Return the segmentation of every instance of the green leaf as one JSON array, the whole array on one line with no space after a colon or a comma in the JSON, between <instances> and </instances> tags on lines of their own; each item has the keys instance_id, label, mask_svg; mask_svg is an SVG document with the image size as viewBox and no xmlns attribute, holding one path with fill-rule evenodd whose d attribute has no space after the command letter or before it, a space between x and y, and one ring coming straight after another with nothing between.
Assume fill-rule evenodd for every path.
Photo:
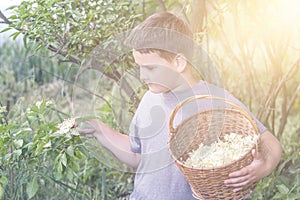
<instances>
[{"instance_id":1,"label":"green leaf","mask_svg":"<svg viewBox=\"0 0 300 200\"><path fill-rule=\"evenodd\" d=\"M23 139L18 139L20 140L16 140L15 143L15 147L18 148L22 147L24 142Z\"/></svg>"},{"instance_id":2,"label":"green leaf","mask_svg":"<svg viewBox=\"0 0 300 200\"><path fill-rule=\"evenodd\" d=\"M7 154L4 156L4 158L7 162L8 161L9 161L11 157L11 153Z\"/></svg>"},{"instance_id":3,"label":"green leaf","mask_svg":"<svg viewBox=\"0 0 300 200\"><path fill-rule=\"evenodd\" d=\"M20 149L13 151L13 154L17 156L17 157L21 155L22 154L22 150Z\"/></svg>"},{"instance_id":4,"label":"green leaf","mask_svg":"<svg viewBox=\"0 0 300 200\"><path fill-rule=\"evenodd\" d=\"M36 155L41 152L44 147L45 144L42 142L40 143L39 143L36 149L35 154Z\"/></svg>"},{"instance_id":5,"label":"green leaf","mask_svg":"<svg viewBox=\"0 0 300 200\"><path fill-rule=\"evenodd\" d=\"M57 167L57 172L55 174L55 178L59 180L63 177L62 171L63 173L63 167L61 162L58 162Z\"/></svg>"},{"instance_id":6,"label":"green leaf","mask_svg":"<svg viewBox=\"0 0 300 200\"><path fill-rule=\"evenodd\" d=\"M74 156L74 151L73 146L69 146L66 151L66 152L69 156L74 157L75 155Z\"/></svg>"},{"instance_id":7,"label":"green leaf","mask_svg":"<svg viewBox=\"0 0 300 200\"><path fill-rule=\"evenodd\" d=\"M51 147L51 140L49 140L44 146L44 148L48 148Z\"/></svg>"},{"instance_id":8,"label":"green leaf","mask_svg":"<svg viewBox=\"0 0 300 200\"><path fill-rule=\"evenodd\" d=\"M288 188L283 184L279 184L281 185L276 185L276 186L280 193L284 194L288 194L289 190L289 188Z\"/></svg>"},{"instance_id":9,"label":"green leaf","mask_svg":"<svg viewBox=\"0 0 300 200\"><path fill-rule=\"evenodd\" d=\"M27 149L32 149L33 142L31 142L27 143L27 144L23 146L23 149L29 148Z\"/></svg>"},{"instance_id":10,"label":"green leaf","mask_svg":"<svg viewBox=\"0 0 300 200\"><path fill-rule=\"evenodd\" d=\"M67 157L65 153L63 153L61 157L61 162L66 168L67 166Z\"/></svg>"},{"instance_id":11,"label":"green leaf","mask_svg":"<svg viewBox=\"0 0 300 200\"><path fill-rule=\"evenodd\" d=\"M37 181L36 177L35 177L31 180L32 181L28 183L26 189L27 194L29 199L30 199L35 196L37 192L39 187Z\"/></svg>"},{"instance_id":12,"label":"green leaf","mask_svg":"<svg viewBox=\"0 0 300 200\"><path fill-rule=\"evenodd\" d=\"M14 41L21 33L22 32L20 32L16 32L10 35L10 38L11 36Z\"/></svg>"},{"instance_id":13,"label":"green leaf","mask_svg":"<svg viewBox=\"0 0 300 200\"><path fill-rule=\"evenodd\" d=\"M0 183L3 185L6 185L8 182L7 178L4 176L3 175L0 179Z\"/></svg>"},{"instance_id":14,"label":"green leaf","mask_svg":"<svg viewBox=\"0 0 300 200\"><path fill-rule=\"evenodd\" d=\"M7 27L9 28L2 29L0 33L2 33L8 31L12 29L11 27Z\"/></svg>"},{"instance_id":15,"label":"green leaf","mask_svg":"<svg viewBox=\"0 0 300 200\"><path fill-rule=\"evenodd\" d=\"M1 184L0 185L0 200L2 200L3 190L3 188Z\"/></svg>"},{"instance_id":16,"label":"green leaf","mask_svg":"<svg viewBox=\"0 0 300 200\"><path fill-rule=\"evenodd\" d=\"M5 10L12 10L18 6L16 5L12 5L14 6L10 6ZM16 19L18 17L15 15L13 15L8 18L12 19Z\"/></svg>"},{"instance_id":17,"label":"green leaf","mask_svg":"<svg viewBox=\"0 0 300 200\"><path fill-rule=\"evenodd\" d=\"M75 136L79 136L80 135L78 131L76 130L78 129L71 129L70 132L71 135Z\"/></svg>"},{"instance_id":18,"label":"green leaf","mask_svg":"<svg viewBox=\"0 0 300 200\"><path fill-rule=\"evenodd\" d=\"M66 171L66 177L69 179L67 180L72 180L74 178L73 171L71 169L67 168Z\"/></svg>"},{"instance_id":19,"label":"green leaf","mask_svg":"<svg viewBox=\"0 0 300 200\"><path fill-rule=\"evenodd\" d=\"M292 193L294 194L290 194L287 199L290 200L296 200L300 199L300 194L298 193L296 194Z\"/></svg>"},{"instance_id":20,"label":"green leaf","mask_svg":"<svg viewBox=\"0 0 300 200\"><path fill-rule=\"evenodd\" d=\"M76 150L75 151L75 156L80 159L84 158L83 157L82 153L80 151Z\"/></svg>"},{"instance_id":21,"label":"green leaf","mask_svg":"<svg viewBox=\"0 0 300 200\"><path fill-rule=\"evenodd\" d=\"M73 171L78 172L80 170L80 166L78 161L77 163L75 159L73 162L72 161L70 165L73 170Z\"/></svg>"},{"instance_id":22,"label":"green leaf","mask_svg":"<svg viewBox=\"0 0 300 200\"><path fill-rule=\"evenodd\" d=\"M276 193L276 195L271 198L274 200L280 200L284 199L284 196L286 196L280 193Z\"/></svg>"},{"instance_id":23,"label":"green leaf","mask_svg":"<svg viewBox=\"0 0 300 200\"><path fill-rule=\"evenodd\" d=\"M30 109L30 111L37 113L39 113L39 111L38 107L34 105L34 107L33 105Z\"/></svg>"}]
</instances>

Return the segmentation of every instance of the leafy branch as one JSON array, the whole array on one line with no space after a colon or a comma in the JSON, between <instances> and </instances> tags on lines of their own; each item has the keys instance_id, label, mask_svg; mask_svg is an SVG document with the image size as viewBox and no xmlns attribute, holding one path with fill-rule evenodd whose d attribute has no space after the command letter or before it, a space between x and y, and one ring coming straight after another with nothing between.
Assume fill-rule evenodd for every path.
<instances>
[{"instance_id":1,"label":"leafy branch","mask_svg":"<svg viewBox=\"0 0 300 200\"><path fill-rule=\"evenodd\" d=\"M36 44L35 50L45 47L52 52L54 52L54 56L60 56L59 62L70 62L79 65L85 65L87 59L97 46L103 46L102 51L106 51L105 47L115 42L114 34L127 30L133 26L135 22L139 20L140 15L136 13L135 7L137 3L136 1L125 1L121 3L112 2L108 4L104 2L84 1L75 1L68 0L62 1L56 0L52 0L45 2L38 0L23 1L19 6L10 8L14 14L8 18L0 11L0 17L8 27L2 31L14 30L18 31L10 35L15 39L22 33L25 46L27 44L27 40L32 41ZM92 67L104 74L105 76L119 84L122 77L123 70L118 60L113 60L109 63L99 62L95 60ZM139 103L139 99L134 90L126 80L122 80L122 87L127 95L131 98L135 107ZM130 68L130 62L123 60L122 62L127 64L127 68ZM97 52L101 54L110 52ZM116 58L124 57L122 54Z\"/></svg>"}]
</instances>

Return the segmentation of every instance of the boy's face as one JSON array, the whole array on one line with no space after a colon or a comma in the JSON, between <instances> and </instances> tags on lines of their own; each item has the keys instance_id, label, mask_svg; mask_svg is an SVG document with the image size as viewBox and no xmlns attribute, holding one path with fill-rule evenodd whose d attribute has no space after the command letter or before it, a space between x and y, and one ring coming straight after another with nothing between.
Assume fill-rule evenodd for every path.
<instances>
[{"instance_id":1,"label":"boy's face","mask_svg":"<svg viewBox=\"0 0 300 200\"><path fill-rule=\"evenodd\" d=\"M150 91L154 93L165 93L174 90L182 84L183 79L181 75L177 70L177 66L176 62L170 62L159 56L158 54L154 53L141 54L140 52L134 50L133 55L135 62L139 65L140 69L140 79L146 83Z\"/></svg>"}]
</instances>

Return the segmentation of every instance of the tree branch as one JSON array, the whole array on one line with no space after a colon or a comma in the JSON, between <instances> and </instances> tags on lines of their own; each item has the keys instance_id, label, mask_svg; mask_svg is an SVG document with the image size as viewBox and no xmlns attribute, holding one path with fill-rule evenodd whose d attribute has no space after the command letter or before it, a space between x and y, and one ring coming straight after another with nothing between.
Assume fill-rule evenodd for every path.
<instances>
[{"instance_id":1,"label":"tree branch","mask_svg":"<svg viewBox=\"0 0 300 200\"><path fill-rule=\"evenodd\" d=\"M4 20L1 22L0 23L8 24L8 25L12 24L12 22L8 20L8 18L3 14L1 10L0 11L0 18Z\"/></svg>"},{"instance_id":2,"label":"tree branch","mask_svg":"<svg viewBox=\"0 0 300 200\"><path fill-rule=\"evenodd\" d=\"M46 42L44 42L46 47L51 51L56 53L64 57L65 57L69 54L68 53L67 51L63 51L59 48L54 46L55 45L49 44ZM0 18L4 20L3 22L6 24L11 25L12 23L13 22L9 21L7 17L0 11ZM72 56L70 56L68 60L73 63L80 65L81 63L81 61ZM43 40L39 37L34 38L30 37L29 39L30 39L36 42L40 42ZM19 31L24 35L26 32L26 30L14 27L14 29L18 30Z\"/></svg>"},{"instance_id":3,"label":"tree branch","mask_svg":"<svg viewBox=\"0 0 300 200\"><path fill-rule=\"evenodd\" d=\"M287 119L296 100L298 96L298 94L300 91L300 84L299 84L290 101L288 106L285 105L284 104L282 109L284 109L282 113L282 115L280 119L280 123L279 128L277 134L278 137L281 138L287 122ZM285 98L286 100L286 97Z\"/></svg>"},{"instance_id":4,"label":"tree branch","mask_svg":"<svg viewBox=\"0 0 300 200\"><path fill-rule=\"evenodd\" d=\"M63 62L71 62L78 65L82 65L81 60L73 56L69 56L68 53L68 49L63 51L63 47L64 43L61 47L57 47L52 44L47 43L47 41L45 41L40 37L28 37L29 39L34 41L37 43L41 43L49 50L53 52L66 58ZM130 85L126 80L123 80L122 83L126 94L127 92L128 96L130 96L132 101L133 101L135 107L137 107L138 102L139 104L139 99ZM120 82L121 75L113 64L118 61L114 61L111 66L112 66L112 71L101 71L104 75L113 80L119 84L120 84L119 80ZM9 21L7 17L0 11L0 18L4 20L5 24L11 25L12 23L13 22ZM100 58L98 56L97 59L94 59L95 63L93 63L93 66L99 68L99 65L101 65L101 63L98 59ZM26 34L27 31L23 29L14 27L14 29L19 30L22 34ZM62 43L64 42L64 38L58 37L57 33L56 36L61 44ZM164 2L161 0L161 2L164 6ZM56 29L55 25L53 29Z\"/></svg>"},{"instance_id":5,"label":"tree branch","mask_svg":"<svg viewBox=\"0 0 300 200\"><path fill-rule=\"evenodd\" d=\"M63 78L51 72L44 69L40 69L43 71L58 79L63 81L68 84L75 86L85 91L90 94L95 96L101 99L110 107L112 111L114 116L117 116L113 107L109 102L108 100L107 100L103 97L99 95L94 92L87 89L74 82Z\"/></svg>"},{"instance_id":6,"label":"tree branch","mask_svg":"<svg viewBox=\"0 0 300 200\"><path fill-rule=\"evenodd\" d=\"M300 62L300 58L299 58L282 77L280 80L276 81L277 83L275 86L275 81L273 81L271 86L270 87L269 93L268 93L266 101L264 101L265 103L264 107L260 110L261 121L264 123L267 122L268 119L271 111L267 112L266 116L265 114L264 116L263 114L266 108L268 108L273 104L272 102L276 100L276 98L278 95L284 84L294 73L295 68L296 70Z\"/></svg>"},{"instance_id":7,"label":"tree branch","mask_svg":"<svg viewBox=\"0 0 300 200\"><path fill-rule=\"evenodd\" d=\"M164 0L158 0L158 2L160 6L160 7L163 11L167 11L167 9L164 2L162 1Z\"/></svg>"},{"instance_id":8,"label":"tree branch","mask_svg":"<svg viewBox=\"0 0 300 200\"><path fill-rule=\"evenodd\" d=\"M64 57L65 57L69 54L68 53L67 51L62 51L62 50L58 48L53 45L49 44L51 45L47 45L47 48L51 51L56 53ZM68 60L73 63L80 65L81 63L81 61L72 56L70 56ZM37 41L35 42L39 42L41 40L38 38L34 39Z\"/></svg>"},{"instance_id":9,"label":"tree branch","mask_svg":"<svg viewBox=\"0 0 300 200\"><path fill-rule=\"evenodd\" d=\"M206 7L205 0L194 0L192 7L191 20L190 19L191 23L190 22L193 33L196 33L203 32L203 28L206 16Z\"/></svg>"},{"instance_id":10,"label":"tree branch","mask_svg":"<svg viewBox=\"0 0 300 200\"><path fill-rule=\"evenodd\" d=\"M297 98L299 93L300 93L300 84L298 84L298 86L295 92L292 97L287 109L287 113L291 113L290 112L293 106L295 101L296 101Z\"/></svg>"}]
</instances>

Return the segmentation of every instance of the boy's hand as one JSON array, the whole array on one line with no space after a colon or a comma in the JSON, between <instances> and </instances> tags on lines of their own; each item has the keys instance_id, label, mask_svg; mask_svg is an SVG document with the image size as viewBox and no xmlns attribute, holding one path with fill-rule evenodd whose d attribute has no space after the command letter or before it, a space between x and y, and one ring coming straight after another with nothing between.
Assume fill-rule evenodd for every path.
<instances>
[{"instance_id":1,"label":"boy's hand","mask_svg":"<svg viewBox=\"0 0 300 200\"><path fill-rule=\"evenodd\" d=\"M246 186L261 179L262 178L266 175L267 168L265 160L264 160L262 155L254 149L252 151L253 160L251 164L235 172L230 173L229 175L229 179L225 180L225 184L229 187L234 187L234 192L241 190Z\"/></svg>"},{"instance_id":2,"label":"boy's hand","mask_svg":"<svg viewBox=\"0 0 300 200\"><path fill-rule=\"evenodd\" d=\"M90 120L87 120L86 123L88 126L88 128L82 128L78 127L76 128L80 134L85 135L85 134L90 135L96 135L94 134L100 131L98 131L99 127L99 121L94 119Z\"/></svg>"},{"instance_id":3,"label":"boy's hand","mask_svg":"<svg viewBox=\"0 0 300 200\"><path fill-rule=\"evenodd\" d=\"M83 129L78 127L76 128L79 133L83 135L88 134L88 135L91 134L93 135L95 131L95 129L89 128L85 128Z\"/></svg>"}]
</instances>

